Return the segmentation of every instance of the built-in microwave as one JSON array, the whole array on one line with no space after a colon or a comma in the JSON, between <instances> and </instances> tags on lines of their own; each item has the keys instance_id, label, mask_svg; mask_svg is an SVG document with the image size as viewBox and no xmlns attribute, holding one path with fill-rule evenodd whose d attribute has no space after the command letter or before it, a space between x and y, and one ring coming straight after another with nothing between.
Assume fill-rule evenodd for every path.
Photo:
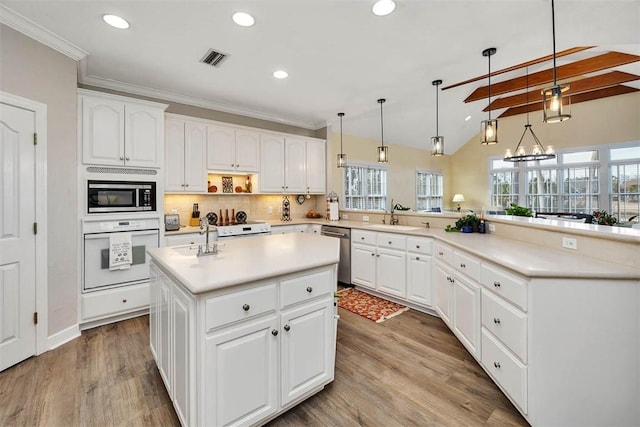
<instances>
[{"instance_id":1,"label":"built-in microwave","mask_svg":"<svg viewBox=\"0 0 640 427\"><path fill-rule=\"evenodd\" d=\"M112 181L88 180L87 212L90 214L95 213L130 212L149 212L156 211L156 182Z\"/></svg>"}]
</instances>

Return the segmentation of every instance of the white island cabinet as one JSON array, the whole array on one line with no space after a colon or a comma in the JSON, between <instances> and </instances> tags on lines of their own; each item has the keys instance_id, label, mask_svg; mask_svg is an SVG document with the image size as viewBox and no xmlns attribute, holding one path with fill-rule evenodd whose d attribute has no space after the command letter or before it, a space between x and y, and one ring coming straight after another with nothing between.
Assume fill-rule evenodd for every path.
<instances>
[{"instance_id":1,"label":"white island cabinet","mask_svg":"<svg viewBox=\"0 0 640 427\"><path fill-rule=\"evenodd\" d=\"M295 233L234 240L221 244L218 254L198 257L192 246L152 249L150 331L151 350L182 425L223 426L261 425L319 391L334 379L336 327L337 320L333 297L337 284L337 264L339 257L339 242L329 237Z\"/></svg>"}]
</instances>

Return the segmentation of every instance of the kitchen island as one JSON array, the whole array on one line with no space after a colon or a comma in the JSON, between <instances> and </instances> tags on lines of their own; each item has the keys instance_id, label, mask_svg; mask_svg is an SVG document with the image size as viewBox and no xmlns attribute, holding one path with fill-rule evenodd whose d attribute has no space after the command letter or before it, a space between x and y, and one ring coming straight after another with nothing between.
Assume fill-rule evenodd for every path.
<instances>
[{"instance_id":1,"label":"kitchen island","mask_svg":"<svg viewBox=\"0 0 640 427\"><path fill-rule=\"evenodd\" d=\"M337 322L333 294L336 290L340 243L335 239L322 236L290 234L232 240L219 243L217 255L197 256L198 246L167 247L149 250L151 261L150 346L168 393L182 425L238 426L263 424L319 391L334 379L335 349Z\"/></svg>"}]
</instances>

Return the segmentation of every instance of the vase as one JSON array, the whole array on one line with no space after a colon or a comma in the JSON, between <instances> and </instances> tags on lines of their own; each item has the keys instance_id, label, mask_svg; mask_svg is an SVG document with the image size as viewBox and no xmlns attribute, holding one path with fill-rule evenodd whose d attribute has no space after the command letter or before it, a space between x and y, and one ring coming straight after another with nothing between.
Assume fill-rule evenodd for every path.
<instances>
[{"instance_id":1,"label":"vase","mask_svg":"<svg viewBox=\"0 0 640 427\"><path fill-rule=\"evenodd\" d=\"M464 225L463 227L462 225L461 231L464 233L472 233L473 231L473 226L469 225Z\"/></svg>"}]
</instances>

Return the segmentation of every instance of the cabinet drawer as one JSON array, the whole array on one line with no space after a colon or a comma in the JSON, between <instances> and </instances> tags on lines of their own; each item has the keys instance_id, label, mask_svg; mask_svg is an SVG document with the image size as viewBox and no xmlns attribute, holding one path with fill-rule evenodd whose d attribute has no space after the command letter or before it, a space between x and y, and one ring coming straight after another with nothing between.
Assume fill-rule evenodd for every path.
<instances>
[{"instance_id":1,"label":"cabinet drawer","mask_svg":"<svg viewBox=\"0 0 640 427\"><path fill-rule=\"evenodd\" d=\"M226 324L250 318L275 310L276 306L276 283L271 283L259 287L207 299L205 305L206 318L205 321L205 329L207 332L213 329Z\"/></svg>"},{"instance_id":2,"label":"cabinet drawer","mask_svg":"<svg viewBox=\"0 0 640 427\"><path fill-rule=\"evenodd\" d=\"M191 245L204 244L206 240L204 235L200 235L199 233L190 233L186 234L166 235L165 238L165 246ZM215 238L210 235L210 240L212 237L215 241Z\"/></svg>"},{"instance_id":3,"label":"cabinet drawer","mask_svg":"<svg viewBox=\"0 0 640 427\"><path fill-rule=\"evenodd\" d=\"M449 265L453 264L452 263L452 252L451 248L439 243L434 243L434 256L441 261Z\"/></svg>"},{"instance_id":4,"label":"cabinet drawer","mask_svg":"<svg viewBox=\"0 0 640 427\"><path fill-rule=\"evenodd\" d=\"M372 245L376 245L376 232L362 230L352 229L351 240L354 243L359 243Z\"/></svg>"},{"instance_id":5,"label":"cabinet drawer","mask_svg":"<svg viewBox=\"0 0 640 427\"><path fill-rule=\"evenodd\" d=\"M527 413L527 368L514 356L483 328L482 333L481 354L482 352L482 364L494 380L504 391L511 399L514 403L522 409L525 414Z\"/></svg>"},{"instance_id":6,"label":"cabinet drawer","mask_svg":"<svg viewBox=\"0 0 640 427\"><path fill-rule=\"evenodd\" d=\"M287 280L283 280L280 285L280 303L282 308L303 301L309 300L323 295L330 294L336 285L332 278L332 270L326 270Z\"/></svg>"},{"instance_id":7,"label":"cabinet drawer","mask_svg":"<svg viewBox=\"0 0 640 427\"><path fill-rule=\"evenodd\" d=\"M383 248L389 248L394 249L405 250L407 240L406 236L402 235L393 234L387 233L377 233L377 246Z\"/></svg>"},{"instance_id":8,"label":"cabinet drawer","mask_svg":"<svg viewBox=\"0 0 640 427\"><path fill-rule=\"evenodd\" d=\"M129 286L83 294L81 298L82 302L82 318L85 320L119 314L141 309L148 307L149 303L149 283L144 284Z\"/></svg>"},{"instance_id":9,"label":"cabinet drawer","mask_svg":"<svg viewBox=\"0 0 640 427\"><path fill-rule=\"evenodd\" d=\"M490 331L506 346L518 356L523 363L527 363L527 315L523 312L515 308L491 292L485 289L482 293L482 324Z\"/></svg>"},{"instance_id":10,"label":"cabinet drawer","mask_svg":"<svg viewBox=\"0 0 640 427\"><path fill-rule=\"evenodd\" d=\"M428 255L432 254L432 249L433 243L431 239L427 238L407 237L407 250L411 252L419 253L424 254L428 254Z\"/></svg>"},{"instance_id":11,"label":"cabinet drawer","mask_svg":"<svg viewBox=\"0 0 640 427\"><path fill-rule=\"evenodd\" d=\"M479 281L479 274L480 262L473 258L463 253L454 250L453 255L453 267L457 270L465 274L469 277L475 281Z\"/></svg>"},{"instance_id":12,"label":"cabinet drawer","mask_svg":"<svg viewBox=\"0 0 640 427\"><path fill-rule=\"evenodd\" d=\"M525 280L518 278L499 269L483 263L480 270L480 283L502 297L513 303L524 311L527 311L527 283Z\"/></svg>"}]
</instances>

